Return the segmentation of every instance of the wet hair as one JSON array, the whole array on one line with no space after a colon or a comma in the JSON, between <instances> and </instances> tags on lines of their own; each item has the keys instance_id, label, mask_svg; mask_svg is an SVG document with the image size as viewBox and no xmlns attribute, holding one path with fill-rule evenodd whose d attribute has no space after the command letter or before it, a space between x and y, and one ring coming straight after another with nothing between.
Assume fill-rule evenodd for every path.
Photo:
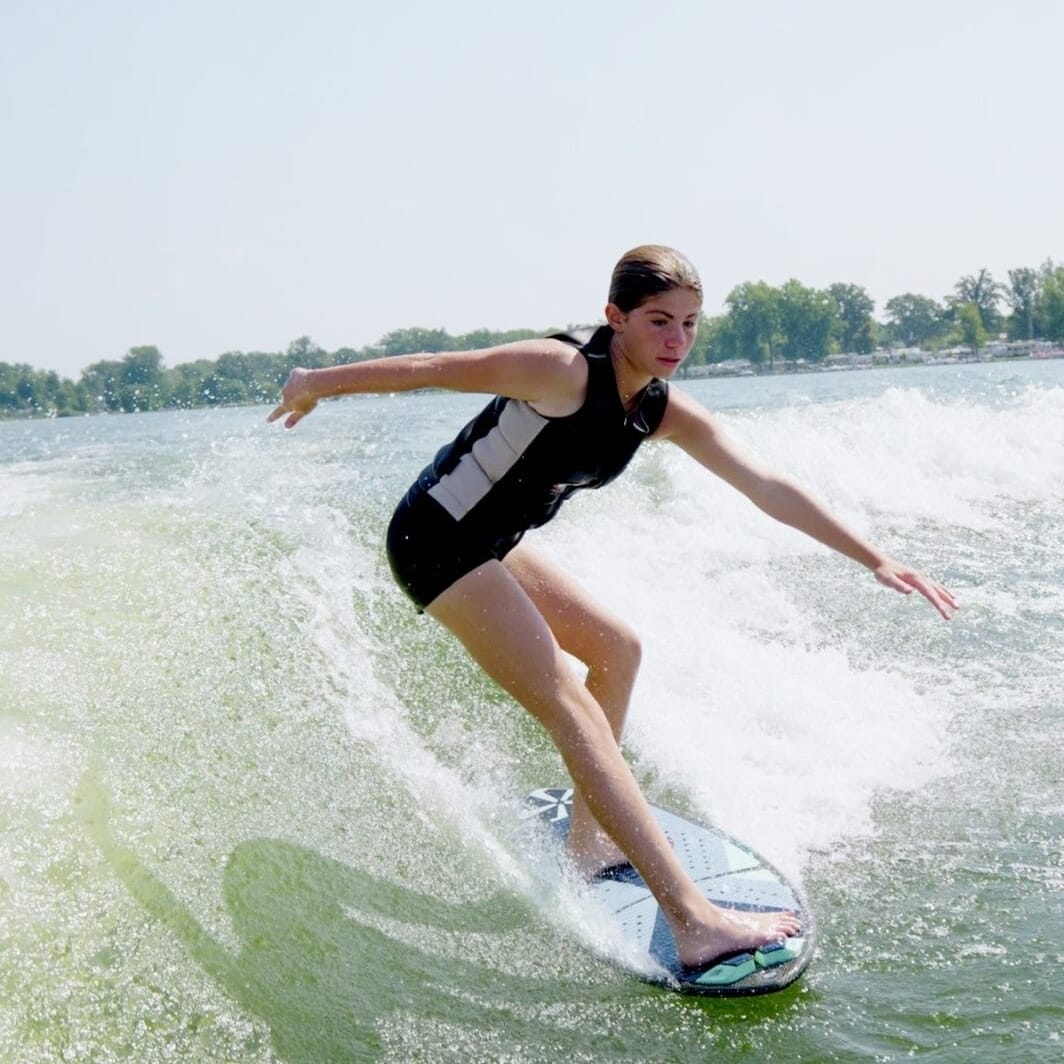
<instances>
[{"instance_id":1,"label":"wet hair","mask_svg":"<svg viewBox=\"0 0 1064 1064\"><path fill-rule=\"evenodd\" d=\"M703 292L701 281L695 268L684 255L674 249L659 245L642 245L627 252L617 263L612 274L608 300L623 312L628 313L655 295L679 288L687 288L702 296Z\"/></svg>"}]
</instances>

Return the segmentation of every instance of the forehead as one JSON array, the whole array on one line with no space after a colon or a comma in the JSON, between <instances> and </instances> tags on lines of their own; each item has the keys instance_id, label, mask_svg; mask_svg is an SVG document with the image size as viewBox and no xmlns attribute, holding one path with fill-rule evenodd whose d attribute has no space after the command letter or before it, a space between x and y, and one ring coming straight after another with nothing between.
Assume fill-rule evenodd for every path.
<instances>
[{"instance_id":1,"label":"forehead","mask_svg":"<svg viewBox=\"0 0 1064 1064\"><path fill-rule=\"evenodd\" d=\"M653 295L640 304L637 310L643 313L664 313L674 317L686 317L699 312L702 305L702 296L688 287L671 289L667 291Z\"/></svg>"}]
</instances>

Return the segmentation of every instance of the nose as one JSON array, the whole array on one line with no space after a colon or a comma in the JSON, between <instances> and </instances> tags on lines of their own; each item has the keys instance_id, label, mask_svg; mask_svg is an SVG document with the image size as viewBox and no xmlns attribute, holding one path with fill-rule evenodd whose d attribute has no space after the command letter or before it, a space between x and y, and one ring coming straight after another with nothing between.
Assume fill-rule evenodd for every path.
<instances>
[{"instance_id":1,"label":"nose","mask_svg":"<svg viewBox=\"0 0 1064 1064\"><path fill-rule=\"evenodd\" d=\"M673 323L668 329L666 335L666 343L669 348L679 348L685 345L686 339L685 331L682 323Z\"/></svg>"}]
</instances>

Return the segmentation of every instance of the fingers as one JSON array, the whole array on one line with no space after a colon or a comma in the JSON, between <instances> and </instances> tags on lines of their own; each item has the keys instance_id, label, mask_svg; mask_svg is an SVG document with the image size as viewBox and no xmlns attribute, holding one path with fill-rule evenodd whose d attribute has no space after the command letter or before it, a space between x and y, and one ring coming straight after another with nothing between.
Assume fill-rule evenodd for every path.
<instances>
[{"instance_id":1,"label":"fingers","mask_svg":"<svg viewBox=\"0 0 1064 1064\"><path fill-rule=\"evenodd\" d=\"M316 406L317 401L306 387L307 371L300 367L296 367L290 373L282 389L280 401L267 417L267 422L272 423L286 414L290 415L284 423L286 428L291 429L308 413Z\"/></svg>"},{"instance_id":2,"label":"fingers","mask_svg":"<svg viewBox=\"0 0 1064 1064\"><path fill-rule=\"evenodd\" d=\"M952 616L952 613L959 609L959 605L954 596L945 588L941 585L933 581L929 581L930 588L934 596L933 600L945 617Z\"/></svg>"},{"instance_id":3,"label":"fingers","mask_svg":"<svg viewBox=\"0 0 1064 1064\"><path fill-rule=\"evenodd\" d=\"M289 415L284 424L285 429L291 429L297 424L308 411L304 410L293 410L286 403L282 402L275 407L267 417L267 422L272 423L286 414Z\"/></svg>"},{"instance_id":4,"label":"fingers","mask_svg":"<svg viewBox=\"0 0 1064 1064\"><path fill-rule=\"evenodd\" d=\"M884 566L876 570L874 574L879 582L885 586L906 595L911 594L914 589L899 573L895 572L893 568Z\"/></svg>"},{"instance_id":5,"label":"fingers","mask_svg":"<svg viewBox=\"0 0 1064 1064\"><path fill-rule=\"evenodd\" d=\"M281 401L267 416L267 422L271 423L287 414L288 416L284 423L285 429L291 429L304 417L314 409L317 403L313 402L296 407L288 400L282 397Z\"/></svg>"},{"instance_id":6,"label":"fingers","mask_svg":"<svg viewBox=\"0 0 1064 1064\"><path fill-rule=\"evenodd\" d=\"M891 563L876 572L877 579L886 586L908 596L915 589L929 602L944 619L949 620L959 607L955 597L942 585L919 572Z\"/></svg>"},{"instance_id":7,"label":"fingers","mask_svg":"<svg viewBox=\"0 0 1064 1064\"><path fill-rule=\"evenodd\" d=\"M939 594L948 604L953 609L959 609L960 607L958 602L951 592L941 585L936 583L934 586Z\"/></svg>"},{"instance_id":8,"label":"fingers","mask_svg":"<svg viewBox=\"0 0 1064 1064\"><path fill-rule=\"evenodd\" d=\"M922 594L934 607L944 619L949 620L959 607L953 595L940 584L917 572L910 572L902 574L901 578Z\"/></svg>"},{"instance_id":9,"label":"fingers","mask_svg":"<svg viewBox=\"0 0 1064 1064\"><path fill-rule=\"evenodd\" d=\"M268 423L271 423L288 413L288 416L284 423L285 429L291 429L313 408L298 410L292 410L286 403L282 402L270 412L266 419Z\"/></svg>"}]
</instances>

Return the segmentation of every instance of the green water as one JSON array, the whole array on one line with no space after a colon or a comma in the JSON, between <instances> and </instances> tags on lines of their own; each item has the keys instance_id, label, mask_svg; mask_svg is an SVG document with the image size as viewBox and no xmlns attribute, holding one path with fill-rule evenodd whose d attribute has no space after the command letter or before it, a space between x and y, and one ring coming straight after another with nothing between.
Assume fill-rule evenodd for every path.
<instances>
[{"instance_id":1,"label":"green water","mask_svg":"<svg viewBox=\"0 0 1064 1064\"><path fill-rule=\"evenodd\" d=\"M686 999L621 975L538 841L519 825L516 805L529 789L564 778L546 739L392 589L378 543L395 495L476 400L427 395L332 404L291 435L264 430L258 409L0 424L0 1053L2 1061L887 1061L1008 1062L1061 1056L1064 784L1064 564L1061 560L1064 386L1059 367L995 366L825 377L801 382L722 381L710 395L736 434L828 496L849 519L940 574L964 600L962 615L946 626L914 602L879 595L862 574L773 528L677 458L648 452L621 484L577 505L541 542L638 624L647 658L627 746L652 796L717 817L800 877L819 919L820 955L802 982L777 996L730 1001Z\"/></svg>"}]
</instances>

